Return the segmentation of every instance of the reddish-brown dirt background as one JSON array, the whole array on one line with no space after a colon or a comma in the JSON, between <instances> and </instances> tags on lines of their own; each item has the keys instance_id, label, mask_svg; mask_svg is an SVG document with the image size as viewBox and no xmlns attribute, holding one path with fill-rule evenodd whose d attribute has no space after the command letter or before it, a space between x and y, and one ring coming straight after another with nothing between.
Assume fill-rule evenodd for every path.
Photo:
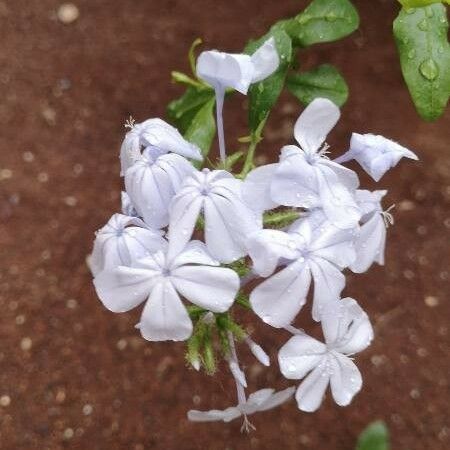
<instances>
[{"instance_id":1,"label":"reddish-brown dirt background","mask_svg":"<svg viewBox=\"0 0 450 450\"><path fill-rule=\"evenodd\" d=\"M420 163L403 162L379 183L390 189L386 206L396 202L396 226L389 230L387 265L358 276L350 275L346 293L362 302L376 325L376 340L357 360L364 377L364 388L349 408L338 408L329 398L316 414L299 413L294 402L251 418L258 430L249 436L240 434L238 421L228 424L192 424L184 417L188 408L224 407L236 401L232 382L226 372L214 380L184 367L183 344L154 344L145 342L134 328L139 312L115 315L105 310L95 296L85 262L95 232L119 206L118 149L124 132L123 121L131 113L137 120L164 115L165 105L182 91L169 82L171 69L187 69L186 52L193 39L202 35L208 46L239 51L249 37L261 35L275 20L298 13L305 1L230 0L226 2L190 1L77 0L81 17L69 26L55 20L56 0L0 0L0 396L0 448L10 450L81 449L85 450L122 449L352 449L358 432L373 419L384 419L390 428L394 450L444 450L450 447L449 408L449 354L448 258L450 178L449 147L450 111L436 123L430 125L418 119L403 84L391 35L391 24L398 8L395 1L355 1L362 18L361 29L342 42L314 47L300 55L304 68L326 61L340 67L352 90L341 121L328 139L336 153L343 151L352 131L381 133L417 151ZM260 151L275 156L281 144L290 139L289 129L301 107L287 94L270 120ZM275 365L264 372L242 348L252 388L288 386ZM245 98L236 96L226 107L227 130L233 137L245 134ZM258 326L254 334L275 358L276 350L288 335ZM365 175L362 182L373 187Z\"/></svg>"}]
</instances>

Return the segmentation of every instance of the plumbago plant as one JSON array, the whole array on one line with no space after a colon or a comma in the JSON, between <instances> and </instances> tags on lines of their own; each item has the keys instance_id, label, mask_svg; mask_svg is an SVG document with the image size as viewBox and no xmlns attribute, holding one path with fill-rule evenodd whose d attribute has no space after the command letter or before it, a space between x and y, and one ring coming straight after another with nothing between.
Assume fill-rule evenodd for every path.
<instances>
[{"instance_id":1,"label":"plumbago plant","mask_svg":"<svg viewBox=\"0 0 450 450\"><path fill-rule=\"evenodd\" d=\"M380 206L386 190L360 190L358 175L342 164L354 159L376 182L403 157L417 159L413 152L386 138L371 134L352 134L349 150L332 160L325 139L340 117L339 105L346 99L345 83L330 66L322 66L313 72L286 76L294 61L294 48L345 36L357 26L357 14L348 1L330 2L314 1L299 17L276 24L266 36L249 44L242 55L204 50L195 61L194 46L189 54L195 79L176 72L174 78L188 86L184 96L169 105L169 112L179 129L156 117L140 123L128 120L128 130L120 150L121 172L125 183L121 213L117 213L97 232L90 264L98 297L109 310L120 313L144 304L138 328L148 341L186 341L186 362L195 369L214 374L221 359L225 361L236 384L237 404L221 410L187 412L191 421L230 421L242 416L245 431L253 428L247 416L279 406L294 395L300 410L310 412L318 410L328 386L337 405L347 406L362 386L362 377L352 358L368 346L374 335L368 316L354 298L340 298L345 285L344 269L362 274L375 262L383 265L387 226L394 224L390 210ZM239 345L245 345L263 366L271 365L269 355L252 338L242 320L243 311L250 311L270 328L286 330L292 335L278 351L278 365L285 379L302 381L281 391L265 388L247 395L247 377L238 357ZM267 118L285 83L307 105L292 130L296 143L283 146L277 163L254 167L254 156ZM234 90L249 96L249 136L240 140L249 145L246 151L227 153L223 126L223 102ZM312 320L321 324L324 341L319 341L293 325L312 291ZM215 161L207 157L217 127L220 160Z\"/></svg>"}]
</instances>

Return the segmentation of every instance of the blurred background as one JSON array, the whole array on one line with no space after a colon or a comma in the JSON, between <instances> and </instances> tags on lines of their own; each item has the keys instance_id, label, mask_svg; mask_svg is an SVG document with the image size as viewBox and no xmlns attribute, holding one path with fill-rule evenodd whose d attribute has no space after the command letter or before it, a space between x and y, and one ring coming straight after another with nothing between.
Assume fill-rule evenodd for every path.
<instances>
[{"instance_id":1,"label":"blurred background","mask_svg":"<svg viewBox=\"0 0 450 450\"><path fill-rule=\"evenodd\" d=\"M352 449L360 429L376 418L385 420L391 431L394 450L448 449L450 445L449 402L449 265L448 242L450 226L450 111L434 124L424 123L416 114L402 79L390 28L399 8L394 0L353 1L361 16L361 28L343 41L313 47L300 55L300 66L307 69L323 62L339 67L350 86L350 98L329 141L336 155L345 150L352 131L378 133L399 141L419 154L421 162L404 161L381 180L379 187L390 189L384 206L395 203L396 225L388 230L387 266L375 266L365 275L350 275L345 294L355 297L367 309L377 331L374 344L357 358L364 378L364 388L348 408L339 408L328 398L317 414L300 413L293 401L276 410L251 417L257 432L242 436L239 421L228 424L190 424L185 417L188 409L222 408L235 403L234 385L225 368L213 379L185 367L183 343L146 343L134 328L139 312L115 315L104 309L95 295L85 260L91 249L94 233L119 209L121 185L118 152L124 133L123 124L130 114L138 121L157 116L165 117L165 105L183 91L170 82L170 70L188 70L187 51L194 38L203 37L206 47L240 52L248 38L261 36L275 20L295 15L308 3L304 1L231 0L211 3L207 0L78 0L68 9L55 0L2 0L0 8L0 449L27 449L131 449ZM302 109L295 98L285 94L267 124L264 142L259 146L260 161L275 159L281 146L292 139L291 126ZM275 364L264 371L242 347L251 389L288 386ZM246 98L236 95L226 106L226 126L230 145L235 137L246 134ZM273 359L287 334L258 326L254 317L243 318L254 330L254 337L268 349ZM374 188L363 173L362 184Z\"/></svg>"}]
</instances>

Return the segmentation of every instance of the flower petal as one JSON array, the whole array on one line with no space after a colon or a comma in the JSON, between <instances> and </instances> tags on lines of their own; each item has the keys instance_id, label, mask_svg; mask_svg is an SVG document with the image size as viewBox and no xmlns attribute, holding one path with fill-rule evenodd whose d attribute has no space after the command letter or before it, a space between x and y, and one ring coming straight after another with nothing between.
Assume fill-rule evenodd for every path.
<instances>
[{"instance_id":1,"label":"flower petal","mask_svg":"<svg viewBox=\"0 0 450 450\"><path fill-rule=\"evenodd\" d=\"M264 211L272 209L278 206L278 204L271 200L270 188L272 179L278 164L269 164L267 165L261 166L251 171L244 180L242 191L243 199L248 206L255 211Z\"/></svg>"},{"instance_id":2,"label":"flower petal","mask_svg":"<svg viewBox=\"0 0 450 450\"><path fill-rule=\"evenodd\" d=\"M242 414L237 407L230 407L224 410L214 410L206 411L190 410L187 415L189 420L195 422L202 422L221 421L228 422L232 420L241 416Z\"/></svg>"},{"instance_id":3,"label":"flower petal","mask_svg":"<svg viewBox=\"0 0 450 450\"><path fill-rule=\"evenodd\" d=\"M192 333L193 327L191 320L179 296L170 282L163 281L156 284L152 291L149 299L145 305L138 328L144 338L150 341L164 341L168 340L177 341L183 341L189 338Z\"/></svg>"},{"instance_id":4,"label":"flower petal","mask_svg":"<svg viewBox=\"0 0 450 450\"><path fill-rule=\"evenodd\" d=\"M306 412L314 412L320 407L331 376L319 364L302 382L298 388L296 394L296 398L299 409Z\"/></svg>"},{"instance_id":5,"label":"flower petal","mask_svg":"<svg viewBox=\"0 0 450 450\"><path fill-rule=\"evenodd\" d=\"M318 186L321 205L328 219L335 225L340 228L353 228L358 225L361 216L361 212L356 203L353 195L344 185L340 183L338 176L327 166L320 164L320 170L318 170Z\"/></svg>"},{"instance_id":6,"label":"flower petal","mask_svg":"<svg viewBox=\"0 0 450 450\"><path fill-rule=\"evenodd\" d=\"M269 398L260 405L258 411L265 411L276 407L284 403L292 397L297 387L293 386L280 391L276 392L272 394Z\"/></svg>"},{"instance_id":7,"label":"flower petal","mask_svg":"<svg viewBox=\"0 0 450 450\"><path fill-rule=\"evenodd\" d=\"M323 309L331 302L338 300L340 298L340 294L345 286L345 276L332 264L321 258L311 258L308 262L314 281L314 294L312 316L315 321L320 321Z\"/></svg>"},{"instance_id":8,"label":"flower petal","mask_svg":"<svg viewBox=\"0 0 450 450\"><path fill-rule=\"evenodd\" d=\"M295 206L309 208L320 206L320 198L318 194L317 169L307 161L306 154L297 147L291 145L283 147L279 163L275 171L270 188L271 199L278 204L286 206Z\"/></svg>"},{"instance_id":9,"label":"flower petal","mask_svg":"<svg viewBox=\"0 0 450 450\"><path fill-rule=\"evenodd\" d=\"M298 247L298 240L301 239L301 235L290 234L280 230L270 229L265 229L252 234L249 237L246 244L248 253L252 260L253 264L253 270L261 276L266 277L270 276L275 270L279 262L280 258L294 259L299 256Z\"/></svg>"},{"instance_id":10,"label":"flower petal","mask_svg":"<svg viewBox=\"0 0 450 450\"><path fill-rule=\"evenodd\" d=\"M245 95L252 81L254 71L254 67L252 62L250 56L241 54L233 54L225 53L213 50L202 52L198 57L196 70L198 77L204 80L215 88L232 88L240 92Z\"/></svg>"},{"instance_id":11,"label":"flower petal","mask_svg":"<svg viewBox=\"0 0 450 450\"><path fill-rule=\"evenodd\" d=\"M361 226L359 235L355 242L356 258L354 262L350 266L351 270L356 273L362 273L368 270L375 260L379 265L384 265L384 256L386 240L386 227L383 218L380 213L375 212L370 220Z\"/></svg>"},{"instance_id":12,"label":"flower petal","mask_svg":"<svg viewBox=\"0 0 450 450\"><path fill-rule=\"evenodd\" d=\"M344 185L349 191L355 191L359 186L359 180L358 175L354 171L347 168L342 165L335 162L326 158L322 158L320 161L321 165L327 166L329 168L335 173L338 178L340 184Z\"/></svg>"},{"instance_id":13,"label":"flower petal","mask_svg":"<svg viewBox=\"0 0 450 450\"><path fill-rule=\"evenodd\" d=\"M272 37L267 40L255 51L251 57L251 61L253 65L254 69L252 78L251 82L254 83L261 81L268 77L277 70L280 63L280 59L277 51L275 43L275 39Z\"/></svg>"},{"instance_id":14,"label":"flower petal","mask_svg":"<svg viewBox=\"0 0 450 450\"><path fill-rule=\"evenodd\" d=\"M98 296L106 308L113 312L125 312L130 310L137 306L148 298L154 284L157 272L144 268L127 267L122 266L109 270L105 270L99 273L94 279L94 285Z\"/></svg>"},{"instance_id":15,"label":"flower petal","mask_svg":"<svg viewBox=\"0 0 450 450\"><path fill-rule=\"evenodd\" d=\"M227 268L206 266L183 266L172 270L171 277L173 284L179 293L196 305L214 312L223 312L229 309L233 302L239 288L240 283L238 275L232 270Z\"/></svg>"},{"instance_id":16,"label":"flower petal","mask_svg":"<svg viewBox=\"0 0 450 450\"><path fill-rule=\"evenodd\" d=\"M330 377L331 392L336 403L340 406L347 406L353 398L360 390L362 386L362 380L361 373L351 359L344 355L332 351L332 356L330 356L330 362L332 365L332 373Z\"/></svg>"},{"instance_id":17,"label":"flower petal","mask_svg":"<svg viewBox=\"0 0 450 450\"><path fill-rule=\"evenodd\" d=\"M294 127L294 135L301 148L308 154L312 154L317 152L329 133L333 128L339 119L340 115L340 109L331 101L324 98L317 98L308 105L299 117Z\"/></svg>"},{"instance_id":18,"label":"flower petal","mask_svg":"<svg viewBox=\"0 0 450 450\"><path fill-rule=\"evenodd\" d=\"M297 260L279 272L264 281L253 290L250 296L250 302L255 313L265 322L272 326L280 328L290 324L294 319L306 301L306 297L309 289L311 278L309 268L304 262Z\"/></svg>"},{"instance_id":19,"label":"flower petal","mask_svg":"<svg viewBox=\"0 0 450 450\"><path fill-rule=\"evenodd\" d=\"M177 255L172 262L171 267L173 270L177 267L182 266L188 264L197 264L211 266L217 266L221 264L218 261L212 258L203 242L195 240L188 242L188 243L180 254Z\"/></svg>"},{"instance_id":20,"label":"flower petal","mask_svg":"<svg viewBox=\"0 0 450 450\"><path fill-rule=\"evenodd\" d=\"M283 345L278 354L278 359L281 372L286 379L299 379L303 378L321 362L326 355L326 346L321 342L305 334L293 336Z\"/></svg>"}]
</instances>

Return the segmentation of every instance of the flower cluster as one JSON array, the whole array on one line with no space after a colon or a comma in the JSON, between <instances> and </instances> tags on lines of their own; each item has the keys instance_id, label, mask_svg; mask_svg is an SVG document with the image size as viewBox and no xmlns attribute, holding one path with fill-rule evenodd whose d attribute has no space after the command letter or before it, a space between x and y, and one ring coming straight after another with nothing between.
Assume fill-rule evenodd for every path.
<instances>
[{"instance_id":1,"label":"flower cluster","mask_svg":"<svg viewBox=\"0 0 450 450\"><path fill-rule=\"evenodd\" d=\"M121 169L126 191L122 195L122 213L114 215L97 234L91 260L95 288L103 304L112 312L126 312L144 303L138 328L145 339L152 341L188 341L188 361L198 371L202 365L211 373L215 369L215 350L219 348L236 382L238 404L225 410L189 411L188 418L194 421L232 420L243 415L245 429L251 427L246 415L276 407L295 394L299 409L312 412L320 406L328 384L336 404L347 406L362 386L361 374L350 357L370 345L374 333L367 315L354 299L340 297L345 285L344 269L359 273L364 272L375 262L383 265L387 226L394 222L389 210L384 210L380 203L387 191L361 191L357 174L340 163L355 159L376 182L403 157L417 159L414 153L381 136L353 134L348 152L334 160L329 158L326 137L340 117L340 110L330 100L319 98L311 102L298 119L294 128L296 144L282 147L279 162L255 168L247 173L234 174L224 169L225 143L220 139L222 162L209 168L201 166L202 156L199 148L186 140L175 128L160 119L150 119L140 124L130 123L121 150ZM288 379L302 380L298 388L291 387L277 393L267 387L246 397L247 380L237 357L236 341L244 342L263 365L270 365L270 358L237 321L237 307L249 308L266 324L289 331L293 336L279 349L278 360L281 372ZM219 138L223 134L221 112L224 90L231 87L245 94L251 82L267 77L277 68L278 58L273 40L268 40L253 56L206 52L199 56L197 72L217 93ZM307 300L312 287L312 319L321 324L325 343L320 342L292 325ZM262 280L249 292L247 283Z\"/></svg>"}]
</instances>

